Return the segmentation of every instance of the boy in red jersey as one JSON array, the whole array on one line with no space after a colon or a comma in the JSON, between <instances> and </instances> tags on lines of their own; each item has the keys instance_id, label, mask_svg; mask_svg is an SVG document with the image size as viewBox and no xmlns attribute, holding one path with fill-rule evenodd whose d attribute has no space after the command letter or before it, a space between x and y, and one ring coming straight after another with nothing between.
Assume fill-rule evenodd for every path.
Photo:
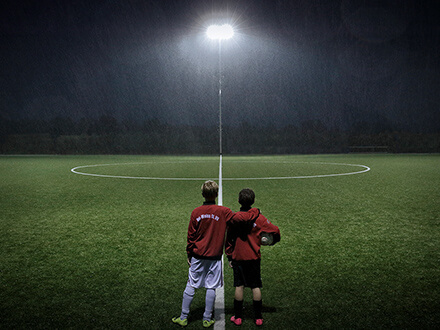
<instances>
[{"instance_id":1,"label":"boy in red jersey","mask_svg":"<svg viewBox=\"0 0 440 330\"><path fill-rule=\"evenodd\" d=\"M234 303L234 316L231 317L231 321L236 325L242 325L242 314L244 287L251 287L253 295L253 303L255 322L258 326L263 325L262 310L262 300L261 289L262 285L260 268L261 264L261 254L260 250L261 242L261 234L265 232L273 235L273 241L272 245L280 241L280 233L279 228L271 223L267 218L260 214L254 223L241 223L233 224L228 227L226 246L226 253L228 257L230 267L233 267L235 292ZM237 215L249 212L255 200L255 193L250 189L243 189L239 194L239 201L241 208Z\"/></svg>"},{"instance_id":2,"label":"boy in red jersey","mask_svg":"<svg viewBox=\"0 0 440 330\"><path fill-rule=\"evenodd\" d=\"M195 289L202 287L206 287L205 310L203 317L203 326L207 328L214 324L214 320L212 316L215 300L215 289L222 286L223 274L221 257L222 259L227 224L246 222L253 222L259 216L259 209L251 209L245 213L235 214L227 207L216 205L215 201L218 195L218 186L216 182L212 181L206 181L202 186L202 194L205 199L203 205L195 208L192 212L188 228L187 243L186 249L188 265L190 266L188 280L183 296L181 315L172 319L172 322L183 327L188 324L188 317L192 301L195 294Z\"/></svg>"}]
</instances>

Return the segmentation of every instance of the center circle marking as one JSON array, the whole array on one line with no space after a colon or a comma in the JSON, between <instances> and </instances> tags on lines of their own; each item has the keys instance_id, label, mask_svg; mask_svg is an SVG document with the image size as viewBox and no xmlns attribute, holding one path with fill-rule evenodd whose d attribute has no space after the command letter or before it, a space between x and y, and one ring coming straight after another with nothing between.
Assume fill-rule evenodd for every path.
<instances>
[{"instance_id":1,"label":"center circle marking","mask_svg":"<svg viewBox=\"0 0 440 330\"><path fill-rule=\"evenodd\" d=\"M369 166L357 164L336 163L318 162L300 162L278 161L248 161L231 161L229 162L254 163L267 163L290 164L305 164L328 165L359 167L363 169L362 170L351 172L329 174L294 176L266 177L262 177L228 178L223 177L222 180L227 181L259 180L275 180L298 179L318 178L327 177L344 176L364 173L371 170ZM89 168L110 166L133 165L157 164L174 163L187 163L204 162L202 161L168 161L164 162L153 162L131 163L98 164L94 165L90 165L78 166L71 169L72 173L88 176L113 178L130 179L153 180L184 181L195 181L208 180L213 178L187 178L153 177L129 176L98 174L88 173L79 171L80 169Z\"/></svg>"}]
</instances>

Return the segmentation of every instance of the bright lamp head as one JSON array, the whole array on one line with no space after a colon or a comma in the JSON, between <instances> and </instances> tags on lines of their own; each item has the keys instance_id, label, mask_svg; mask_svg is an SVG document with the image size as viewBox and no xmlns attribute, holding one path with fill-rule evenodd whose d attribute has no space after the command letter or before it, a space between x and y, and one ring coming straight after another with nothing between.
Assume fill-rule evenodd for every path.
<instances>
[{"instance_id":1,"label":"bright lamp head","mask_svg":"<svg viewBox=\"0 0 440 330\"><path fill-rule=\"evenodd\" d=\"M224 24L222 25L213 25L209 26L207 31L207 35L210 39L219 40L224 40L229 39L233 37L234 33L232 26L228 24Z\"/></svg>"}]
</instances>

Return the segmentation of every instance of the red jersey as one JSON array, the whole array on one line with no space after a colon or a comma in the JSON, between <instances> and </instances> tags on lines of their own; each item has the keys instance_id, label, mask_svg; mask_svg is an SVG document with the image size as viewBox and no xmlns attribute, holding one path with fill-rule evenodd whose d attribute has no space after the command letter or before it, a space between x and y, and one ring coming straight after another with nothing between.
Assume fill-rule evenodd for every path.
<instances>
[{"instance_id":1,"label":"red jersey","mask_svg":"<svg viewBox=\"0 0 440 330\"><path fill-rule=\"evenodd\" d=\"M215 202L205 202L204 205L197 207L192 212L188 229L187 244L187 253L189 257L192 256L202 259L220 259L223 253L223 249L227 224L231 223L248 222L253 221L259 216L259 210L254 208L245 213L236 215L227 207L216 205Z\"/></svg>"},{"instance_id":2,"label":"red jersey","mask_svg":"<svg viewBox=\"0 0 440 330\"><path fill-rule=\"evenodd\" d=\"M243 261L246 260L256 260L261 258L261 254L260 250L261 244L261 233L265 232L273 234L274 239L273 244L280 241L280 231L278 227L273 224L264 216L260 214L254 223L238 223L228 227L228 231L226 245L226 253L229 260ZM241 211L236 213L237 215L247 213L246 211Z\"/></svg>"}]
</instances>

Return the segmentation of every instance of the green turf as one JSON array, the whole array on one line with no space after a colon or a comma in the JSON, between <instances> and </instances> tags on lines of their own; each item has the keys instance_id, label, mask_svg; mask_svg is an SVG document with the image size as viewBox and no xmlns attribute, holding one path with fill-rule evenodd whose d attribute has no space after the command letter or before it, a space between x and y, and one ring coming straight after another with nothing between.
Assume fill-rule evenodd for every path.
<instances>
[{"instance_id":1,"label":"green turf","mask_svg":"<svg viewBox=\"0 0 440 330\"><path fill-rule=\"evenodd\" d=\"M80 169L85 172L118 176L152 177L215 178L218 174L218 157L90 156L0 156L0 249L0 320L2 328L28 328L175 329L170 319L178 315L187 275L185 256L186 231L191 210L202 203L200 188L202 181L138 180L84 176L71 173L70 169L76 166L98 164L123 164ZM363 169L349 166L316 164L321 162L368 165L372 171L358 175L304 179L223 181L224 204L237 211L237 192L244 187L253 187L257 196L256 206L281 229L282 241L273 247L263 247L262 273L265 329L316 328L438 328L440 324L440 203L440 155L321 155L314 156L224 157L224 178L316 175L357 171ZM204 291L198 291L193 303L189 329L200 328L204 305ZM227 268L225 292L227 319L232 315L232 272ZM253 328L251 298L247 291L244 329ZM227 330L235 327L227 322Z\"/></svg>"}]
</instances>

